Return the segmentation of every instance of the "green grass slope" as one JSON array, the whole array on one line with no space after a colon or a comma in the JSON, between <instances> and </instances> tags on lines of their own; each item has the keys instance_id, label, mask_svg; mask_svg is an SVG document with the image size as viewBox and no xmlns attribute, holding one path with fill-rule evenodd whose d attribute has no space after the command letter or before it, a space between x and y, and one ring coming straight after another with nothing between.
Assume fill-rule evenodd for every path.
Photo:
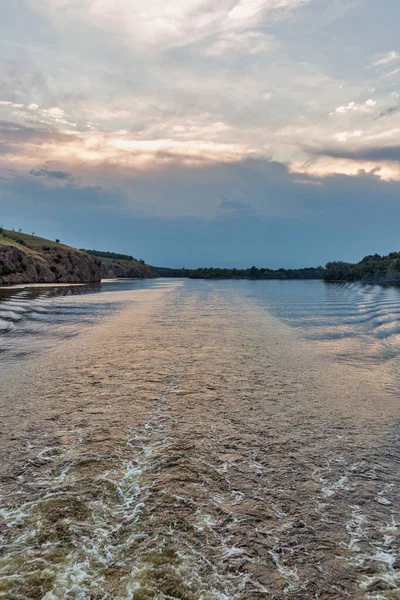
<instances>
[{"instance_id":1,"label":"green grass slope","mask_svg":"<svg viewBox=\"0 0 400 600\"><path fill-rule=\"evenodd\" d=\"M37 249L42 250L44 246L51 248L55 247L67 250L72 250L76 252L82 252L79 250L71 247L45 238L21 232L18 232L1 228L0 231L0 244L5 245L14 245L22 247L26 247L33 250Z\"/></svg>"}]
</instances>

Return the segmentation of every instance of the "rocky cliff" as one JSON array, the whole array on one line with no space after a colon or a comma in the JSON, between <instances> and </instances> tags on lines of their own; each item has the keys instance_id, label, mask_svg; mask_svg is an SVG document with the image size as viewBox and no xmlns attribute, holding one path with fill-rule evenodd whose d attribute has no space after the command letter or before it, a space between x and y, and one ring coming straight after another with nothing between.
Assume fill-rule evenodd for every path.
<instances>
[{"instance_id":1,"label":"rocky cliff","mask_svg":"<svg viewBox=\"0 0 400 600\"><path fill-rule=\"evenodd\" d=\"M102 278L155 278L160 276L155 269L148 265L137 261L125 260L120 260L102 259Z\"/></svg>"},{"instance_id":2,"label":"rocky cliff","mask_svg":"<svg viewBox=\"0 0 400 600\"><path fill-rule=\"evenodd\" d=\"M82 252L66 246L24 234L17 234L13 232L3 232L0 241L0 285L9 284L32 283L74 283L95 282L101 280L101 261Z\"/></svg>"}]
</instances>

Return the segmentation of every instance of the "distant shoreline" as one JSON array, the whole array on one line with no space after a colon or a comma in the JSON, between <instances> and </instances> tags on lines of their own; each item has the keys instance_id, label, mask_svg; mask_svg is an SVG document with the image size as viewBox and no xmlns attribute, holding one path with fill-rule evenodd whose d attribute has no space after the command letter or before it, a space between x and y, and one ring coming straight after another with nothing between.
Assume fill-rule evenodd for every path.
<instances>
[{"instance_id":1,"label":"distant shoreline","mask_svg":"<svg viewBox=\"0 0 400 600\"><path fill-rule=\"evenodd\" d=\"M0 227L0 286L24 284L73 284L98 282L105 278L127 279L178 278L213 280L321 280L325 282L359 282L369 284L381 284L395 285L400 284L400 252L393 252L383 256L377 254L365 256L359 263L349 263L341 261L328 262L326 266L308 267L292 269L260 267L252 266L245 269L231 268L207 267L193 269L181 268L158 267L147 264L144 259L137 259L130 255L106 251L76 249L61 243L58 239L54 241L25 233L7 230Z\"/></svg>"}]
</instances>

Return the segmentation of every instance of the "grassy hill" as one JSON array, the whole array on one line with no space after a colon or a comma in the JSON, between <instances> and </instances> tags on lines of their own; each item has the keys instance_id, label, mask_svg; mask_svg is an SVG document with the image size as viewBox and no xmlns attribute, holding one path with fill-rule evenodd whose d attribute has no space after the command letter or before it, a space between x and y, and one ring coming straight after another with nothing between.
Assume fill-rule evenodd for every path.
<instances>
[{"instance_id":1,"label":"grassy hill","mask_svg":"<svg viewBox=\"0 0 400 600\"><path fill-rule=\"evenodd\" d=\"M41 283L80 283L101 281L101 261L67 245L29 234L7 230L0 228L0 284Z\"/></svg>"},{"instance_id":2,"label":"grassy hill","mask_svg":"<svg viewBox=\"0 0 400 600\"><path fill-rule=\"evenodd\" d=\"M50 250L54 248L60 249L66 251L71 251L81 253L81 251L61 243L26 233L0 228L0 247L14 247L33 257L41 258L44 251Z\"/></svg>"},{"instance_id":3,"label":"grassy hill","mask_svg":"<svg viewBox=\"0 0 400 600\"><path fill-rule=\"evenodd\" d=\"M102 263L102 274L103 278L154 278L159 277L158 272L152 267L144 263L144 260L138 260L133 257L128 255L104 251L88 250L82 250L82 251L100 259Z\"/></svg>"},{"instance_id":4,"label":"grassy hill","mask_svg":"<svg viewBox=\"0 0 400 600\"><path fill-rule=\"evenodd\" d=\"M80 252L76 249L66 245L48 239L25 233L0 228L0 244L4 245L9 244L20 246L27 247L33 250L37 249L41 249L45 246L52 247L59 247Z\"/></svg>"},{"instance_id":5,"label":"grassy hill","mask_svg":"<svg viewBox=\"0 0 400 600\"><path fill-rule=\"evenodd\" d=\"M102 278L154 278L159 276L157 272L141 260L136 260L132 256L110 252L90 250L76 249L62 243L22 232L13 231L0 228L0 284L15 283L42 283L99 281Z\"/></svg>"}]
</instances>

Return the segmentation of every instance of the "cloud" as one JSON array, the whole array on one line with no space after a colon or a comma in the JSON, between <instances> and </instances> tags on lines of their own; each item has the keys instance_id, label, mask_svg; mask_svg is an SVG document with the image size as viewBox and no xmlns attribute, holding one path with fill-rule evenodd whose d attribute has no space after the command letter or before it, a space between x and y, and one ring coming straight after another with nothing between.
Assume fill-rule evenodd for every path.
<instances>
[{"instance_id":1,"label":"cloud","mask_svg":"<svg viewBox=\"0 0 400 600\"><path fill-rule=\"evenodd\" d=\"M362 148L357 150L327 149L321 151L324 155L336 158L345 158L360 161L367 161L380 162L384 161L395 162L400 162L400 145L393 145L395 146Z\"/></svg>"},{"instance_id":2,"label":"cloud","mask_svg":"<svg viewBox=\"0 0 400 600\"><path fill-rule=\"evenodd\" d=\"M62 171L42 169L33 169L29 171L30 175L37 177L43 177L51 179L64 180L68 180L72 178L72 174L68 172Z\"/></svg>"},{"instance_id":3,"label":"cloud","mask_svg":"<svg viewBox=\"0 0 400 600\"><path fill-rule=\"evenodd\" d=\"M35 103L31 103L26 106L26 111L21 109L25 109L25 105L14 103L10 101L0 101L0 108L4 106L4 109L13 109L12 114L20 118L47 125L66 125L72 127L77 127L77 124L70 121L68 119L65 111L58 107L54 107L40 109L39 105Z\"/></svg>"},{"instance_id":4,"label":"cloud","mask_svg":"<svg viewBox=\"0 0 400 600\"><path fill-rule=\"evenodd\" d=\"M265 242L275 227L266 232L261 219L292 219L293 229L302 233L304 221L333 207L304 238L303 245L320 234L324 246L326 226L332 223L338 203L343 205L337 236L341 241L349 212L358 204L352 230L365 213L365 204L373 201L382 215L381 198L391 191L394 206L398 199L400 172L397 149L400 132L400 112L397 108L398 20L389 16L398 9L398 0L388 0L391 9L383 12L379 2L356 0L192 0L153 0L149 3L128 0L2 0L4 19L0 20L0 167L6 180L16 177L1 212L12 209L17 198L21 215L31 206L31 216L53 214L55 222L63 222L67 212L76 225L85 211L90 213L89 224L102 213L111 248L115 234L109 224L110 215L131 230L138 215L167 222L191 218L214 223L216 228L227 229L251 220L253 224L242 244L246 251L255 239L254 226ZM165 222L156 233L150 228L149 243L163 236ZM294 257L289 235L282 245ZM221 236L215 235L215 247L219 252ZM183 232L177 225L175 240ZM133 237L129 230L127 245Z\"/></svg>"},{"instance_id":5,"label":"cloud","mask_svg":"<svg viewBox=\"0 0 400 600\"><path fill-rule=\"evenodd\" d=\"M254 214L255 210L253 205L249 202L245 202L234 200L230 200L224 197L219 204L219 208L222 212L222 214L231 214L237 216L246 216Z\"/></svg>"},{"instance_id":6,"label":"cloud","mask_svg":"<svg viewBox=\"0 0 400 600\"><path fill-rule=\"evenodd\" d=\"M43 109L39 111L37 119L38 122L46 123L51 124L66 125L74 127L77 127L77 124L67 120L66 112L62 109L57 107L51 107L48 109ZM32 110L37 110L36 108ZM33 105L36 107L37 105Z\"/></svg>"},{"instance_id":7,"label":"cloud","mask_svg":"<svg viewBox=\"0 0 400 600\"><path fill-rule=\"evenodd\" d=\"M26 205L32 204L48 211L68 211L85 212L99 194L93 190L100 190L101 201L98 212L108 209L111 214L118 215L121 220L137 215L167 219L192 217L208 219L225 219L246 218L256 214L270 219L302 213L301 207L296 207L294 200L309 192L305 186L299 186L294 182L295 178L284 165L257 159L245 159L239 162L223 163L205 163L198 165L169 164L167 168L160 164L150 175L145 171L138 172L133 180L128 172L121 172L118 178L112 177L113 169L111 165L104 165L101 178L98 173L91 179L53 179L42 171L54 171L53 164L37 170L38 174L11 174L3 189L18 191L19 201ZM311 178L303 176L304 181Z\"/></svg>"},{"instance_id":8,"label":"cloud","mask_svg":"<svg viewBox=\"0 0 400 600\"><path fill-rule=\"evenodd\" d=\"M379 119L384 117L394 115L400 112L400 106L396 106L394 107L390 107L387 109L379 113L379 115L374 119Z\"/></svg>"},{"instance_id":9,"label":"cloud","mask_svg":"<svg viewBox=\"0 0 400 600\"><path fill-rule=\"evenodd\" d=\"M74 22L85 24L90 21L97 28L118 35L126 44L137 49L155 50L186 46L203 41L211 37L229 37L230 33L253 27L267 19L281 19L296 9L307 4L311 0L227 0L217 3L212 3L207 0L193 0L189 2L156 0L146 4L139 0L82 0L78 2L67 2L63 0L31 0L32 5L38 10L51 17L59 28L71 27Z\"/></svg>"},{"instance_id":10,"label":"cloud","mask_svg":"<svg viewBox=\"0 0 400 600\"><path fill-rule=\"evenodd\" d=\"M318 180L306 179L297 178L293 181L297 184L304 185L320 186L322 185L322 181Z\"/></svg>"},{"instance_id":11,"label":"cloud","mask_svg":"<svg viewBox=\"0 0 400 600\"><path fill-rule=\"evenodd\" d=\"M335 113L339 114L344 113L351 111L358 112L369 112L373 110L377 103L374 99L370 99L363 103L359 103L351 102L346 105L339 106L335 109ZM329 113L332 115L333 113Z\"/></svg>"},{"instance_id":12,"label":"cloud","mask_svg":"<svg viewBox=\"0 0 400 600\"><path fill-rule=\"evenodd\" d=\"M29 170L42 175L41 165L50 159L60 167L59 171L69 171L69 167L93 173L93 177L97 178L95 171L103 166L113 169L115 175L124 172L133 177L138 171L155 169L159 165L177 164L188 165L196 165L237 161L255 154L251 147L238 143L223 143L209 139L193 139L193 134L186 135L184 129L179 133L184 139L162 138L151 139L135 136L126 130L107 134L90 130L78 132L60 131L52 127L27 126L12 122L0 122L0 148L3 164L25 171Z\"/></svg>"},{"instance_id":13,"label":"cloud","mask_svg":"<svg viewBox=\"0 0 400 600\"><path fill-rule=\"evenodd\" d=\"M338 141L341 142L346 142L350 139L354 138L358 138L362 136L363 132L362 130L355 130L357 131L348 132L346 131L335 134L334 138Z\"/></svg>"},{"instance_id":14,"label":"cloud","mask_svg":"<svg viewBox=\"0 0 400 600\"><path fill-rule=\"evenodd\" d=\"M21 150L21 159L24 154L23 149L29 147L34 154L34 148L38 151L40 147L46 144L54 145L71 142L72 136L63 133L53 128L28 126L16 122L8 121L0 121L0 148L13 148L17 155Z\"/></svg>"},{"instance_id":15,"label":"cloud","mask_svg":"<svg viewBox=\"0 0 400 600\"><path fill-rule=\"evenodd\" d=\"M271 51L274 46L274 41L272 37L257 31L246 31L242 32L229 32L225 35L219 36L216 40L206 47L205 53L209 56L221 56L227 54L231 55L237 53L242 53L250 55L254 55Z\"/></svg>"},{"instance_id":16,"label":"cloud","mask_svg":"<svg viewBox=\"0 0 400 600\"><path fill-rule=\"evenodd\" d=\"M385 78L389 78L395 76L393 75L397 75L400 71L400 68L396 68L396 69L390 72L385 75Z\"/></svg>"},{"instance_id":17,"label":"cloud","mask_svg":"<svg viewBox=\"0 0 400 600\"><path fill-rule=\"evenodd\" d=\"M325 153L318 156L305 162L293 163L290 166L290 171L295 174L297 173L322 180L326 180L332 177L344 176L356 179L363 176L373 176L377 181L386 182L400 182L400 165L396 162L383 160L381 163L374 158L371 160L367 159L363 160L360 156L350 155L341 156L340 152L328 149Z\"/></svg>"},{"instance_id":18,"label":"cloud","mask_svg":"<svg viewBox=\"0 0 400 600\"><path fill-rule=\"evenodd\" d=\"M302 5L306 4L309 0L241 0L228 12L228 18L232 20L244 20L246 21L253 18L263 11L273 12L274 11L285 11L292 10Z\"/></svg>"},{"instance_id":19,"label":"cloud","mask_svg":"<svg viewBox=\"0 0 400 600\"><path fill-rule=\"evenodd\" d=\"M375 170L377 163L330 157L318 153L321 139L357 147L393 144L393 140L379 139L389 134L387 122L379 119L390 114L390 136L398 124L398 115L392 110L394 77L384 82L379 71L395 69L395 51L375 57L376 69L365 69L368 36L360 40L360 54L347 55L354 41L345 28L339 44L335 37L351 10L354 18L364 19L365 13L354 1L334 0L326 7L316 0L228 0L154 1L147 5L135 0L24 0L24 14L29 23L30 38L25 43L21 28L13 45L0 41L5 60L0 63L0 96L3 100L2 115L9 111L15 129L2 131L2 163L23 173L39 170L51 158L51 170L76 174L90 185L100 177L116 184L121 176L134 183L142 172L150 178L160 167L201 168L205 165L241 164L250 157L272 160L304 174L327 178L335 172L356 174L361 169ZM327 22L332 31L330 51L337 68L327 58L323 40L309 34ZM25 26L17 6L10 0L5 1L16 23ZM393 172L393 166L380 164L379 178ZM335 118L325 118L333 106ZM30 28L32 15L39 26ZM386 48L386 39L376 46Z\"/></svg>"},{"instance_id":20,"label":"cloud","mask_svg":"<svg viewBox=\"0 0 400 600\"><path fill-rule=\"evenodd\" d=\"M110 171L106 171L107 184L102 180L90 185L79 180L73 183L64 180L56 192L46 177L23 177L16 174L3 184L0 198L14 206L16 198L23 214L30 206L35 215L53 214L61 223L66 212L76 221L78 215L96 214L96 224L105 213L108 228L110 217L115 223L134 222L137 218L162 219L168 220L189 218L206 219L209 225L214 219L223 225L226 232L235 219L240 223L251 217L253 223L289 219L299 230L299 224L310 219L315 212L325 211L327 203L332 207L341 202L345 206L344 214L351 209L351 205L356 201L361 209L366 197L372 198L378 194L384 196L391 190L394 204L398 203L399 183L381 182L376 174L358 173L357 177L331 176L321 180L305 175L292 174L286 166L276 163L251 159L238 163L205 165L198 167L185 167L174 165L166 169L160 168L153 172L151 179L144 171L133 181L124 175L113 181L109 179ZM250 231L247 243L252 243L252 235ZM6 201L6 193L14 194ZM150 240L157 236L153 230ZM322 228L328 225L322 221Z\"/></svg>"},{"instance_id":21,"label":"cloud","mask_svg":"<svg viewBox=\"0 0 400 600\"><path fill-rule=\"evenodd\" d=\"M400 59L400 55L395 51L391 51L384 55L378 55L372 64L375 67L379 67L384 66L391 65L398 62Z\"/></svg>"},{"instance_id":22,"label":"cloud","mask_svg":"<svg viewBox=\"0 0 400 600\"><path fill-rule=\"evenodd\" d=\"M16 103L9 101L0 101L0 106L9 107L16 109L22 108L25 105Z\"/></svg>"},{"instance_id":23,"label":"cloud","mask_svg":"<svg viewBox=\"0 0 400 600\"><path fill-rule=\"evenodd\" d=\"M400 147L397 142L399 135L399 130L388 131L385 137L381 135L368 136L365 140L365 136L354 136L346 139L342 138L338 144L329 146L317 145L313 148L308 149L309 159L303 162L294 163L290 165L290 171L305 174L313 177L328 178L333 175L340 174L356 177L363 173L372 175L382 181L400 181Z\"/></svg>"}]
</instances>

